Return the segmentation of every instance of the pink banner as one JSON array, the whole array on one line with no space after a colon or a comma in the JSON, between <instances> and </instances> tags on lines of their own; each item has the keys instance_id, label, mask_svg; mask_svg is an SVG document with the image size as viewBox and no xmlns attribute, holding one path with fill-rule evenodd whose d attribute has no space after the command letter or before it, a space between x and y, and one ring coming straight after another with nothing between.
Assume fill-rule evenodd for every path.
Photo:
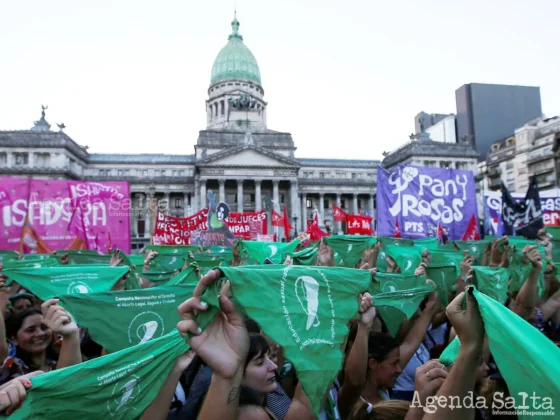
<instances>
[{"instance_id":1,"label":"pink banner","mask_svg":"<svg viewBox=\"0 0 560 420\"><path fill-rule=\"evenodd\" d=\"M76 237L70 223L75 212L74 203L79 204L81 211L78 213L87 229L88 244L97 244L96 249L107 253L111 241L114 248L118 248L126 253L130 253L130 203L128 182L115 182L95 183L76 181L54 180L44 180L10 177L0 177L0 184L3 188L0 192L0 206L2 210L3 234L0 238L0 249L18 250L22 228L27 217L35 233L50 249L59 250L68 248ZM33 248L26 247L26 251L33 252Z\"/></svg>"}]
</instances>

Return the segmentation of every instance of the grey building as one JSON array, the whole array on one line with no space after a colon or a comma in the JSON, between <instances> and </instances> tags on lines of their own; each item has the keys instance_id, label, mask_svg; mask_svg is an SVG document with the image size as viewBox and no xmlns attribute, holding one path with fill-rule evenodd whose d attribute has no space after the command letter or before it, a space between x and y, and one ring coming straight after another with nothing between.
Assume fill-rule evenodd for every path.
<instances>
[{"instance_id":1,"label":"grey building","mask_svg":"<svg viewBox=\"0 0 560 420\"><path fill-rule=\"evenodd\" d=\"M416 115L415 120L415 134L423 133L427 129L441 121L449 116L449 114L429 114L423 111Z\"/></svg>"},{"instance_id":2,"label":"grey building","mask_svg":"<svg viewBox=\"0 0 560 420\"><path fill-rule=\"evenodd\" d=\"M469 141L484 160L495 142L513 136L516 129L528 122L542 116L540 92L540 87L471 83L462 86L456 90L457 126L458 141Z\"/></svg>"}]
</instances>

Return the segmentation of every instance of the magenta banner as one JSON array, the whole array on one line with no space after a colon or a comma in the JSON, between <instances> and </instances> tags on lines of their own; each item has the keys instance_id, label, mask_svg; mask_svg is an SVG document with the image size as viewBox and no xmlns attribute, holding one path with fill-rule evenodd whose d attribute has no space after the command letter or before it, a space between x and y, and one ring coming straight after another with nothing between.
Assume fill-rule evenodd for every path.
<instances>
[{"instance_id":1,"label":"magenta banner","mask_svg":"<svg viewBox=\"0 0 560 420\"><path fill-rule=\"evenodd\" d=\"M18 250L22 228L26 219L36 235L52 250L60 250L69 248L76 236L70 224L77 205L81 208L78 214L87 230L88 248L106 252L111 248L118 248L126 253L130 253L130 208L129 187L127 182L94 182L55 180L44 180L10 177L0 177L0 205L2 212L2 234L0 238L0 249Z\"/></svg>"}]
</instances>

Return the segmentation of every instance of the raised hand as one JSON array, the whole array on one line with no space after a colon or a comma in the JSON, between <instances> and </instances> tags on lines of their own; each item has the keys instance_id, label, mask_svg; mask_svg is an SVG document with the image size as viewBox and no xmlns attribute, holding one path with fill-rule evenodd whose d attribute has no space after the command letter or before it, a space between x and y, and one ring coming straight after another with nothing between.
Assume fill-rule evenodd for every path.
<instances>
[{"instance_id":1,"label":"raised hand","mask_svg":"<svg viewBox=\"0 0 560 420\"><path fill-rule=\"evenodd\" d=\"M43 374L43 371L33 371L35 372L20 376L0 386L0 412L6 411L6 415L11 415L16 408L18 408L26 397L26 391L32 387L32 383L28 380L31 378Z\"/></svg>"},{"instance_id":2,"label":"raised hand","mask_svg":"<svg viewBox=\"0 0 560 420\"><path fill-rule=\"evenodd\" d=\"M359 322L365 326L369 329L373 328L373 323L377 314L376 309L373 305L373 300L371 295L367 292L361 295L359 312L361 316Z\"/></svg>"},{"instance_id":3,"label":"raised hand","mask_svg":"<svg viewBox=\"0 0 560 420\"><path fill-rule=\"evenodd\" d=\"M334 253L332 249L332 248L327 245L321 240L319 248L318 255L319 265L322 266L335 266L334 259Z\"/></svg>"},{"instance_id":4,"label":"raised hand","mask_svg":"<svg viewBox=\"0 0 560 420\"><path fill-rule=\"evenodd\" d=\"M417 276L425 276L426 274L426 269L427 265L425 262L421 262L417 268L415 270L414 275Z\"/></svg>"},{"instance_id":5,"label":"raised hand","mask_svg":"<svg viewBox=\"0 0 560 420\"><path fill-rule=\"evenodd\" d=\"M59 299L50 299L41 304L41 309L45 323L52 331L65 337L69 336L75 333L77 334L79 330L73 318L65 309L58 305Z\"/></svg>"},{"instance_id":6,"label":"raised hand","mask_svg":"<svg viewBox=\"0 0 560 420\"><path fill-rule=\"evenodd\" d=\"M422 253L422 262L426 264L427 265L429 265L431 261L431 255L428 249L426 248Z\"/></svg>"},{"instance_id":7,"label":"raised hand","mask_svg":"<svg viewBox=\"0 0 560 420\"><path fill-rule=\"evenodd\" d=\"M115 267L123 263L123 259L121 255L121 251L117 249L113 254L110 260L109 265L109 266L114 267Z\"/></svg>"},{"instance_id":8,"label":"raised hand","mask_svg":"<svg viewBox=\"0 0 560 420\"><path fill-rule=\"evenodd\" d=\"M466 249L463 253L464 257L460 264L460 266L461 276L465 276L471 268L474 262L474 257L470 256L468 251Z\"/></svg>"},{"instance_id":9,"label":"raised hand","mask_svg":"<svg viewBox=\"0 0 560 420\"><path fill-rule=\"evenodd\" d=\"M525 258L531 263L534 268L542 268L542 256L538 250L539 249L535 246L531 245L527 245L523 250L522 252Z\"/></svg>"},{"instance_id":10,"label":"raised hand","mask_svg":"<svg viewBox=\"0 0 560 420\"><path fill-rule=\"evenodd\" d=\"M178 330L184 335L190 334L189 343L194 352L202 358L206 364L210 366L215 373L226 379L232 378L244 367L249 347L249 336L243 319L229 298L229 282L224 283L219 299L220 311L212 322L202 331L198 326L195 320L195 311L205 311L209 308L206 302L201 301L201 297L205 289L216 281L223 275L219 268L210 271L201 278L193 293L193 297L184 302L179 306L178 310L182 320L177 325Z\"/></svg>"},{"instance_id":11,"label":"raised hand","mask_svg":"<svg viewBox=\"0 0 560 420\"><path fill-rule=\"evenodd\" d=\"M414 388L418 395L422 406L425 403L427 398L435 395L443 384L448 374L444 366L437 359L433 359L416 369L414 384Z\"/></svg>"},{"instance_id":12,"label":"raised hand","mask_svg":"<svg viewBox=\"0 0 560 420\"><path fill-rule=\"evenodd\" d=\"M472 286L468 290L457 295L453 301L447 306L446 311L447 316L458 336L463 347L471 349L476 348L482 350L484 339L484 325L479 311L477 302L474 296ZM463 311L462 304L465 292L467 295L467 308Z\"/></svg>"},{"instance_id":13,"label":"raised hand","mask_svg":"<svg viewBox=\"0 0 560 420\"><path fill-rule=\"evenodd\" d=\"M503 238L495 239L492 243L491 248L491 252L490 267L498 267L502 260L502 253L499 248L502 244L509 245L509 238L506 236L501 237Z\"/></svg>"}]
</instances>

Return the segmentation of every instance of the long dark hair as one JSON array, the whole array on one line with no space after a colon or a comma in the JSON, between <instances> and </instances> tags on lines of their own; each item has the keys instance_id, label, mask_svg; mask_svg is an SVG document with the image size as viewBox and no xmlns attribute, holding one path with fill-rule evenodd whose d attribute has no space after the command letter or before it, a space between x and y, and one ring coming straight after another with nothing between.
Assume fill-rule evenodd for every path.
<instances>
[{"instance_id":1,"label":"long dark hair","mask_svg":"<svg viewBox=\"0 0 560 420\"><path fill-rule=\"evenodd\" d=\"M7 336L12 340L17 337L18 332L21 328L26 318L30 316L38 315L42 315L41 310L34 308L28 308L15 313L6 321L6 328ZM31 354L25 351L17 345L16 347L16 357L22 360L24 364L33 370L38 370L41 366L33 366ZM47 358L56 360L56 355L52 349L52 336L51 339L51 343L46 350L46 356Z\"/></svg>"},{"instance_id":2,"label":"long dark hair","mask_svg":"<svg viewBox=\"0 0 560 420\"><path fill-rule=\"evenodd\" d=\"M249 334L250 342L249 350L247 356L245 363L245 370L249 363L254 359L262 356L268 354L270 348L268 343L262 335L256 334ZM241 386L239 406L254 405L260 405L258 392L249 388Z\"/></svg>"},{"instance_id":3,"label":"long dark hair","mask_svg":"<svg viewBox=\"0 0 560 420\"><path fill-rule=\"evenodd\" d=\"M391 336L385 333L379 332L371 332L368 338L368 357L373 358L376 362L380 363L384 361L387 357L391 351L399 347L398 342Z\"/></svg>"}]
</instances>

